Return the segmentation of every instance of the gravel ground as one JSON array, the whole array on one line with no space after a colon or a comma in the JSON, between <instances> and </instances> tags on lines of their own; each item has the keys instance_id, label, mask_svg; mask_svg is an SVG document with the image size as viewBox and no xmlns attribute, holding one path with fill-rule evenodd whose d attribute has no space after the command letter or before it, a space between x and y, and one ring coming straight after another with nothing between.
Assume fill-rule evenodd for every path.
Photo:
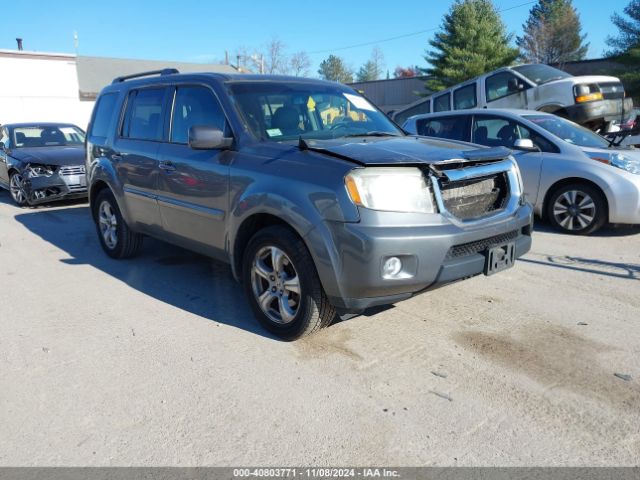
<instances>
[{"instance_id":1,"label":"gravel ground","mask_svg":"<svg viewBox=\"0 0 640 480\"><path fill-rule=\"evenodd\" d=\"M117 263L102 254L85 203L27 209L12 207L7 192L0 191L0 205L0 466L248 465L545 466L640 465L640 228L608 229L595 237L579 238L552 233L543 226L535 232L533 250L512 269L491 277L478 277L412 299L388 309L340 322L315 336L293 343L280 342L258 327L228 267L160 242L148 240L138 258Z\"/></svg>"}]
</instances>

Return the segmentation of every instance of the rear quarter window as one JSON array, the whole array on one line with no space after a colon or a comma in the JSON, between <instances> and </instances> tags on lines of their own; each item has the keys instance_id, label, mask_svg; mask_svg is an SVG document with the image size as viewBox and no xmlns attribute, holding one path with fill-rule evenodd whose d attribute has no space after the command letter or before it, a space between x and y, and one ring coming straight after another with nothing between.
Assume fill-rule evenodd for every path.
<instances>
[{"instance_id":1,"label":"rear quarter window","mask_svg":"<svg viewBox=\"0 0 640 480\"><path fill-rule=\"evenodd\" d=\"M469 109L477 107L476 83L475 83L456 89L453 96L454 110Z\"/></svg>"},{"instance_id":2,"label":"rear quarter window","mask_svg":"<svg viewBox=\"0 0 640 480\"><path fill-rule=\"evenodd\" d=\"M95 107L94 112L93 119L89 128L89 137L107 137L109 129L116 105L117 97L117 93L108 93L99 97L98 101Z\"/></svg>"}]
</instances>

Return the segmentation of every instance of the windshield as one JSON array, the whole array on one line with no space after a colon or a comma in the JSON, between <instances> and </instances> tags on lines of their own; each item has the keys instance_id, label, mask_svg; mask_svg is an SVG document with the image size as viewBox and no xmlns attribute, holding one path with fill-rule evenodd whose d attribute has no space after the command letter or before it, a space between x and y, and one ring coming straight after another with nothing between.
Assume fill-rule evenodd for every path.
<instances>
[{"instance_id":1,"label":"windshield","mask_svg":"<svg viewBox=\"0 0 640 480\"><path fill-rule=\"evenodd\" d=\"M361 96L336 84L336 86L304 83L243 82L230 85L231 91L240 112L246 123L257 138L278 142L297 139L301 137L305 139L331 139L351 136L384 135L404 135L401 131L382 113Z\"/></svg>"},{"instance_id":2,"label":"windshield","mask_svg":"<svg viewBox=\"0 0 640 480\"><path fill-rule=\"evenodd\" d=\"M538 85L541 85L553 81L571 77L572 75L544 64L534 64L530 65L525 65L513 67L513 69L524 76L531 81Z\"/></svg>"},{"instance_id":3,"label":"windshield","mask_svg":"<svg viewBox=\"0 0 640 480\"><path fill-rule=\"evenodd\" d=\"M571 144L583 147L604 148L609 148L609 142L602 137L589 130L569 121L554 115L525 115L524 118L538 125L559 138Z\"/></svg>"},{"instance_id":4,"label":"windshield","mask_svg":"<svg viewBox=\"0 0 640 480\"><path fill-rule=\"evenodd\" d=\"M77 127L73 126L25 126L23 127L17 127L13 128L13 143L16 148L48 147L52 146L81 146L84 144L85 136L84 132Z\"/></svg>"}]
</instances>

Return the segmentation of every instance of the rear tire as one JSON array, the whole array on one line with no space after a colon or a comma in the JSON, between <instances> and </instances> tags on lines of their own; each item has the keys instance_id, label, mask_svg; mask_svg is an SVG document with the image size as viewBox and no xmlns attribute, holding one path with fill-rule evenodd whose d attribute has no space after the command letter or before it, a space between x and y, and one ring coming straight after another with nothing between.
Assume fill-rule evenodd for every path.
<instances>
[{"instance_id":1,"label":"rear tire","mask_svg":"<svg viewBox=\"0 0 640 480\"><path fill-rule=\"evenodd\" d=\"M131 230L123 218L114 196L112 192L107 188L99 192L96 198L93 209L93 214L100 243L106 254L112 258L117 259L131 258L137 254L142 244L143 236Z\"/></svg>"},{"instance_id":2,"label":"rear tire","mask_svg":"<svg viewBox=\"0 0 640 480\"><path fill-rule=\"evenodd\" d=\"M245 293L256 318L270 332L286 340L293 340L313 333L331 324L336 315L335 309L330 303L322 287L312 258L303 241L288 228L283 226L271 226L257 232L251 239L245 250L242 272L242 277Z\"/></svg>"},{"instance_id":3,"label":"rear tire","mask_svg":"<svg viewBox=\"0 0 640 480\"><path fill-rule=\"evenodd\" d=\"M547 218L553 227L565 233L577 235L588 235L595 232L607 223L608 216L606 200L601 192L593 186L583 183L574 183L559 187L550 195L547 204Z\"/></svg>"}]
</instances>

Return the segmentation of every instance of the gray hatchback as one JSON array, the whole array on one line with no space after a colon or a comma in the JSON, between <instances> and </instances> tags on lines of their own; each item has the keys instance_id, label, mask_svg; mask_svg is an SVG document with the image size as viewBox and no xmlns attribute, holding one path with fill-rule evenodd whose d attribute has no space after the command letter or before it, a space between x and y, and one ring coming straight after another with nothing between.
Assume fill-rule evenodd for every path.
<instances>
[{"instance_id":1,"label":"gray hatchback","mask_svg":"<svg viewBox=\"0 0 640 480\"><path fill-rule=\"evenodd\" d=\"M294 339L329 325L337 314L359 313L372 306L391 304L445 284L483 273L490 275L512 266L516 258L530 250L533 209L523 201L519 169L507 149L483 149L463 143L408 136L355 90L336 83L289 77L208 74L181 74L171 69L115 79L98 97L87 136L87 172L91 207L102 248L113 258L132 257L138 250L146 234L230 263L235 278L242 283L255 316L270 331L286 339Z\"/></svg>"}]
</instances>

